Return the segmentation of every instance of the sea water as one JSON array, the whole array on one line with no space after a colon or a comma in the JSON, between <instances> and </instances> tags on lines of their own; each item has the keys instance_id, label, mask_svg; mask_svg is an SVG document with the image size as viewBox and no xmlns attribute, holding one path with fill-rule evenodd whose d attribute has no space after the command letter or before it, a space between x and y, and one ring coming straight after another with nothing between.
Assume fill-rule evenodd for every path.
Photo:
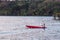
<instances>
[{"instance_id":1,"label":"sea water","mask_svg":"<svg viewBox=\"0 0 60 40\"><path fill-rule=\"evenodd\" d=\"M55 20L54 21L53 16L0 16L0 40L60 40L60 21ZM45 23L45 26L48 27L44 30L42 29L28 29L27 30L26 25L32 25L36 26L34 25L38 26L43 25L41 24Z\"/></svg>"}]
</instances>

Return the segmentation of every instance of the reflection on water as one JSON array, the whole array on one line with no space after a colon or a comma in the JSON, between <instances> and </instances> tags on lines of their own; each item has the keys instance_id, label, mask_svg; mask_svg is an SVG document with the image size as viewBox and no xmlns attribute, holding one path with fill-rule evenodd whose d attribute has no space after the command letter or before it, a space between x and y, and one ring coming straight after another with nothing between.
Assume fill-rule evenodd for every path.
<instances>
[{"instance_id":1,"label":"reflection on water","mask_svg":"<svg viewBox=\"0 0 60 40\"><path fill-rule=\"evenodd\" d=\"M16 16L18 17L13 16L9 17L11 16L0 16L0 40L60 40L60 22L58 21L53 20L53 17L47 17L49 16L45 17L40 17L36 16L32 17L34 16L29 17L25 16L26 17L22 16ZM27 30L26 25L39 25L37 26L41 25L42 21L44 21L44 23L45 23L47 28L45 30L41 29L28 29Z\"/></svg>"}]
</instances>

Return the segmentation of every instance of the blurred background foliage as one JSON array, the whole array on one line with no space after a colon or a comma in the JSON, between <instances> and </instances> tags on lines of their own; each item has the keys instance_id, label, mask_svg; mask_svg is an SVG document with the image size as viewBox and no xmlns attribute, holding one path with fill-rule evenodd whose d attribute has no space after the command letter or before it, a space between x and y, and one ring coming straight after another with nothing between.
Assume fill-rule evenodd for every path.
<instances>
[{"instance_id":1,"label":"blurred background foliage","mask_svg":"<svg viewBox=\"0 0 60 40\"><path fill-rule=\"evenodd\" d=\"M51 16L55 14L56 13L60 13L60 1L52 0L40 0L38 1L0 1L0 16Z\"/></svg>"}]
</instances>

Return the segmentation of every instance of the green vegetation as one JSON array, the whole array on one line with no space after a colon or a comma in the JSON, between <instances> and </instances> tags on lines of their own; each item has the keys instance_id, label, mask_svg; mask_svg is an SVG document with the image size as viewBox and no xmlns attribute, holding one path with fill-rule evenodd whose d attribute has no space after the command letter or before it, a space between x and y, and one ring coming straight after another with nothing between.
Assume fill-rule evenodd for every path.
<instances>
[{"instance_id":1,"label":"green vegetation","mask_svg":"<svg viewBox=\"0 0 60 40\"><path fill-rule=\"evenodd\" d=\"M5 2L0 2L0 15L3 16L52 16L54 14L59 12L60 14L60 2L54 1L41 0L39 1L17 1Z\"/></svg>"}]
</instances>

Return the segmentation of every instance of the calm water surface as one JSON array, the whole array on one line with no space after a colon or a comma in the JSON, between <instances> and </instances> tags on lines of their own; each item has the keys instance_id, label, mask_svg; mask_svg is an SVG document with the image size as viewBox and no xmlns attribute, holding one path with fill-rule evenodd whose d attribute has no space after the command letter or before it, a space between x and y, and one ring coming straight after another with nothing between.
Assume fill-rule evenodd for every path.
<instances>
[{"instance_id":1,"label":"calm water surface","mask_svg":"<svg viewBox=\"0 0 60 40\"><path fill-rule=\"evenodd\" d=\"M44 16L0 16L0 40L60 40L60 21L57 21L52 18L54 17L46 16L48 17ZM26 25L33 25L40 26L42 24L43 24L44 22L47 28L45 30L41 29L28 29L27 30Z\"/></svg>"}]
</instances>

